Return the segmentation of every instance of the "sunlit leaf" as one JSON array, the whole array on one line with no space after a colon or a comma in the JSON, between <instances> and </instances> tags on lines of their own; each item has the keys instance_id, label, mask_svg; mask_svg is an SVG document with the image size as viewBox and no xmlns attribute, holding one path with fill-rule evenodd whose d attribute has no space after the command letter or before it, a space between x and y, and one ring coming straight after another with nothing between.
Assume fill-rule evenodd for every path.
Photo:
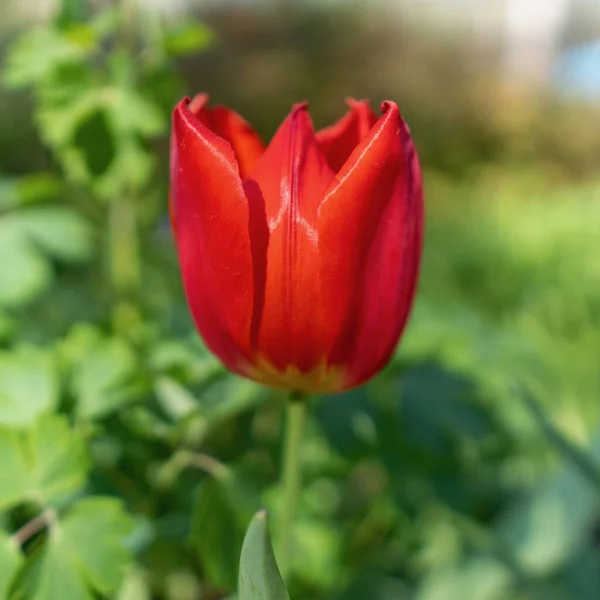
<instances>
[{"instance_id":1,"label":"sunlit leaf","mask_svg":"<svg viewBox=\"0 0 600 600\"><path fill-rule=\"evenodd\" d=\"M123 86L114 88L111 98L109 117L117 132L131 132L144 136L153 137L164 132L167 125L167 118L153 101L140 92L132 88Z\"/></svg>"},{"instance_id":2,"label":"sunlit leaf","mask_svg":"<svg viewBox=\"0 0 600 600\"><path fill-rule=\"evenodd\" d=\"M120 140L116 148L116 153L106 173L92 182L92 186L100 198L108 202L118 199L125 189L134 190L141 190L148 184L155 172L156 164L156 158L138 136L128 135Z\"/></svg>"},{"instance_id":3,"label":"sunlit leaf","mask_svg":"<svg viewBox=\"0 0 600 600\"><path fill-rule=\"evenodd\" d=\"M47 173L37 173L26 176L17 178L12 178L0 177L0 209L4 210L7 209L51 199L56 199L62 189L62 185L59 179Z\"/></svg>"},{"instance_id":4,"label":"sunlit leaf","mask_svg":"<svg viewBox=\"0 0 600 600\"><path fill-rule=\"evenodd\" d=\"M23 557L17 543L8 535L4 531L0 530L0 598L3 599L7 598L7 593L18 570L23 562Z\"/></svg>"},{"instance_id":5,"label":"sunlit leaf","mask_svg":"<svg viewBox=\"0 0 600 600\"><path fill-rule=\"evenodd\" d=\"M178 373L187 381L197 384L208 381L222 374L224 369L220 362L203 346L198 343L192 344L189 340L181 339L162 339L151 349L150 358L152 369L161 373Z\"/></svg>"},{"instance_id":6,"label":"sunlit leaf","mask_svg":"<svg viewBox=\"0 0 600 600\"><path fill-rule=\"evenodd\" d=\"M341 572L339 561L342 539L340 533L332 526L317 520L299 519L294 531L295 535L294 572L302 573L305 580L320 589L329 589L334 590L339 583Z\"/></svg>"},{"instance_id":7,"label":"sunlit leaf","mask_svg":"<svg viewBox=\"0 0 600 600\"><path fill-rule=\"evenodd\" d=\"M92 233L90 227L80 215L68 208L51 206L35 206L0 217L0 253L3 257L0 267L0 305L12 306L31 300L48 286L52 280L52 267L47 258L68 262L78 262L88 260L92 250Z\"/></svg>"},{"instance_id":8,"label":"sunlit leaf","mask_svg":"<svg viewBox=\"0 0 600 600\"><path fill-rule=\"evenodd\" d=\"M47 261L35 248L30 245L24 236L21 228L14 223L6 224L0 218L0 254L2 258L0 265L0 305L10 307L22 304L31 300L48 286L52 280L52 270Z\"/></svg>"},{"instance_id":9,"label":"sunlit leaf","mask_svg":"<svg viewBox=\"0 0 600 600\"><path fill-rule=\"evenodd\" d=\"M119 501L113 498L89 497L74 504L59 522L50 526L50 532L40 552L34 556L19 583L19 598L41 600L91 600L98 593L108 597L117 590L131 562L131 558L126 546L126 539L132 528L132 522Z\"/></svg>"},{"instance_id":10,"label":"sunlit leaf","mask_svg":"<svg viewBox=\"0 0 600 600\"><path fill-rule=\"evenodd\" d=\"M82 343L80 354L74 358L72 377L72 388L77 400L77 410L80 415L87 418L100 418L135 400L137 396L135 388L130 387L133 378L137 371L137 360L134 352L130 345L123 339L117 338L99 339Z\"/></svg>"},{"instance_id":11,"label":"sunlit leaf","mask_svg":"<svg viewBox=\"0 0 600 600\"><path fill-rule=\"evenodd\" d=\"M168 377L158 377L154 383L154 387L157 398L161 406L167 415L175 420L182 419L198 410L198 403L194 396L184 387L176 381Z\"/></svg>"},{"instance_id":12,"label":"sunlit leaf","mask_svg":"<svg viewBox=\"0 0 600 600\"><path fill-rule=\"evenodd\" d=\"M6 86L13 88L17 88L32 84L37 84L51 77L58 68L64 65L81 62L87 54L87 48L64 35L59 30L46 27L40 27L29 31L24 34L11 46L6 59L3 77Z\"/></svg>"},{"instance_id":13,"label":"sunlit leaf","mask_svg":"<svg viewBox=\"0 0 600 600\"><path fill-rule=\"evenodd\" d=\"M460 598L471 598L475 600L511 600L516 597L512 585L512 576L505 566L493 560L480 559L470 561L452 568L441 569L427 577L414 596L415 600L456 600Z\"/></svg>"},{"instance_id":14,"label":"sunlit leaf","mask_svg":"<svg viewBox=\"0 0 600 600\"><path fill-rule=\"evenodd\" d=\"M212 30L206 26L200 23L186 23L177 29L172 30L167 33L165 41L165 47L166 51L175 56L181 56L191 54L203 50L213 44L216 36Z\"/></svg>"},{"instance_id":15,"label":"sunlit leaf","mask_svg":"<svg viewBox=\"0 0 600 600\"><path fill-rule=\"evenodd\" d=\"M201 414L213 425L236 416L259 406L268 398L268 393L265 388L251 381L239 378L227 377L222 377L203 391L201 399Z\"/></svg>"},{"instance_id":16,"label":"sunlit leaf","mask_svg":"<svg viewBox=\"0 0 600 600\"><path fill-rule=\"evenodd\" d=\"M148 579L141 570L133 568L126 575L115 597L115 600L151 600L152 596Z\"/></svg>"},{"instance_id":17,"label":"sunlit leaf","mask_svg":"<svg viewBox=\"0 0 600 600\"><path fill-rule=\"evenodd\" d=\"M85 482L88 465L87 453L83 439L71 430L63 417L57 415L41 417L34 425L24 431L18 430L4 426L0 428L0 455L2 459L2 468L0 472L0 511L26 501L35 502L43 505L59 503L67 497L80 490Z\"/></svg>"},{"instance_id":18,"label":"sunlit leaf","mask_svg":"<svg viewBox=\"0 0 600 600\"><path fill-rule=\"evenodd\" d=\"M54 408L58 400L59 384L57 369L54 359L49 352L28 347L24 347L16 350L0 352L0 424L13 425L26 425L33 422L41 413L46 412Z\"/></svg>"},{"instance_id":19,"label":"sunlit leaf","mask_svg":"<svg viewBox=\"0 0 600 600\"><path fill-rule=\"evenodd\" d=\"M91 228L81 215L70 209L56 206L46 206L22 211L15 216L25 236L52 257L65 262L78 262L88 260L92 254L94 240Z\"/></svg>"},{"instance_id":20,"label":"sunlit leaf","mask_svg":"<svg viewBox=\"0 0 600 600\"><path fill-rule=\"evenodd\" d=\"M289 600L289 596L278 569L270 540L265 512L259 512L251 521L245 536L240 559L238 593L239 600Z\"/></svg>"}]
</instances>

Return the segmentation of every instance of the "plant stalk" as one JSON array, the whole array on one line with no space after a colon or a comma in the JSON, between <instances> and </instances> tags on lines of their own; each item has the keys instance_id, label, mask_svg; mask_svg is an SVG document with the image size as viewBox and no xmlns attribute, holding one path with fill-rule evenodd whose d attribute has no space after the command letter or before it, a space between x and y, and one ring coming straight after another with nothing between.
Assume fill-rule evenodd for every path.
<instances>
[{"instance_id":1,"label":"plant stalk","mask_svg":"<svg viewBox=\"0 0 600 600\"><path fill-rule=\"evenodd\" d=\"M283 580L287 580L290 570L294 545L294 524L301 480L301 447L308 405L306 397L292 394L289 399L286 411L286 428L284 441L282 485L283 490L282 509L280 527L280 546L279 567Z\"/></svg>"},{"instance_id":2,"label":"plant stalk","mask_svg":"<svg viewBox=\"0 0 600 600\"><path fill-rule=\"evenodd\" d=\"M119 198L113 198L109 206L108 223L108 234L109 272L114 294L121 299L136 296L141 286L141 267L136 197L131 192L129 185L124 185ZM136 26L137 0L120 0L119 47L133 58L136 44Z\"/></svg>"},{"instance_id":3,"label":"plant stalk","mask_svg":"<svg viewBox=\"0 0 600 600\"><path fill-rule=\"evenodd\" d=\"M109 207L109 221L108 226L109 262L110 276L115 293L119 296L126 296L131 295L138 291L141 284L140 254L138 238L136 208L132 198L120 198L112 201Z\"/></svg>"}]
</instances>

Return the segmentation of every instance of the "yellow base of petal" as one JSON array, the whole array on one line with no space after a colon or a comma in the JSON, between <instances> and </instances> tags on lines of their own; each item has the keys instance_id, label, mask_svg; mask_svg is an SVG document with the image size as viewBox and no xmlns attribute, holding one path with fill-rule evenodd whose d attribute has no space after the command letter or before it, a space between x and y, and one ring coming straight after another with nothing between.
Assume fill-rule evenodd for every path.
<instances>
[{"instance_id":1,"label":"yellow base of petal","mask_svg":"<svg viewBox=\"0 0 600 600\"><path fill-rule=\"evenodd\" d=\"M302 394L319 394L340 391L344 388L345 372L344 368L326 365L324 361L309 372L301 372L295 365L289 365L284 371L280 371L268 361L259 356L253 365L247 366L244 370L249 378L267 386Z\"/></svg>"}]
</instances>

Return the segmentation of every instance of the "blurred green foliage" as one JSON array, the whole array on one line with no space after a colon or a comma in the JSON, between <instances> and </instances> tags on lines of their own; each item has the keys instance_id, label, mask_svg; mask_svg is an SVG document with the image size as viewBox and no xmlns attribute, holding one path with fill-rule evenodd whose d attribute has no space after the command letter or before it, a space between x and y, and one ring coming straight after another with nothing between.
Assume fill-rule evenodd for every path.
<instances>
[{"instance_id":1,"label":"blurred green foliage","mask_svg":"<svg viewBox=\"0 0 600 600\"><path fill-rule=\"evenodd\" d=\"M167 138L170 108L184 94L206 89L238 109L268 137L292 102L309 97L318 125L340 116L342 95L398 98L412 127L426 170L428 225L420 293L404 341L386 372L364 388L342 395L315 399L302 458L304 476L290 594L292 598L399 600L591 600L600 597L600 447L597 440L600 411L600 278L597 236L600 208L594 116L588 109L545 98L508 95L466 64L455 41L402 29L342 9L299 12L222 10L208 14L203 22L167 23L151 12L132 14L127 2L96 13L84 2L67 0L54 19L11 35L4 54L0 103L0 411L0 599L86 600L94 598L183 600L233 598L244 534L256 510L268 508L277 538L282 404L277 394L227 374L204 347L193 330L183 298L166 215L168 180ZM261 554L246 553L241 566L266 590L274 582L264 521L257 516L248 535Z\"/></svg>"}]
</instances>

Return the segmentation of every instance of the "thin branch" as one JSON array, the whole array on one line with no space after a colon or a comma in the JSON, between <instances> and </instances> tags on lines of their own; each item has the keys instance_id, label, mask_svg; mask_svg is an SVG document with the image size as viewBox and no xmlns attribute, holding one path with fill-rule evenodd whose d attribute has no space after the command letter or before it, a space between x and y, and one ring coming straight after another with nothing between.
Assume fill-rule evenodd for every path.
<instances>
[{"instance_id":1,"label":"thin branch","mask_svg":"<svg viewBox=\"0 0 600 600\"><path fill-rule=\"evenodd\" d=\"M227 476L229 472L228 467L213 457L203 453L195 452L185 451L185 458L188 465L201 469L217 479L223 478Z\"/></svg>"},{"instance_id":2,"label":"thin branch","mask_svg":"<svg viewBox=\"0 0 600 600\"><path fill-rule=\"evenodd\" d=\"M600 464L592 453L577 445L572 442L553 424L544 411L542 407L525 389L520 395L521 400L540 428L547 438L563 457L571 462L590 483L600 490Z\"/></svg>"},{"instance_id":3,"label":"thin branch","mask_svg":"<svg viewBox=\"0 0 600 600\"><path fill-rule=\"evenodd\" d=\"M20 547L39 532L55 523L57 515L55 509L46 509L43 513L32 519L15 532L12 536L12 538Z\"/></svg>"}]
</instances>

